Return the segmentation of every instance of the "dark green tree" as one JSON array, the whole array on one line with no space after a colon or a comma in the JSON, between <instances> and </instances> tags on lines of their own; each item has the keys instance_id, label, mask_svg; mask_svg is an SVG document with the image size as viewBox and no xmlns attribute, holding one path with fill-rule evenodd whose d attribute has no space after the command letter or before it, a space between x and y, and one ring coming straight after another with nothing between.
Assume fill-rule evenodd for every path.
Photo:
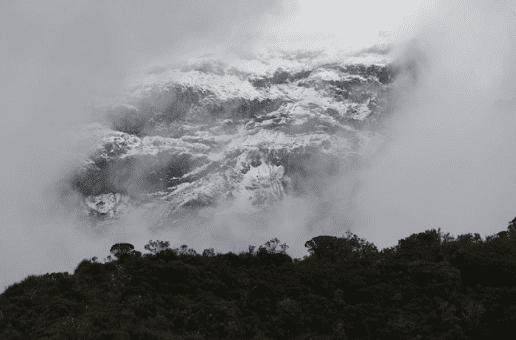
<instances>
[{"instance_id":1,"label":"dark green tree","mask_svg":"<svg viewBox=\"0 0 516 340\"><path fill-rule=\"evenodd\" d=\"M321 260L340 261L344 261L354 259L368 259L374 262L377 261L378 251L375 245L357 237L348 230L344 237L326 236L318 236L305 243L305 246L313 257Z\"/></svg>"},{"instance_id":2,"label":"dark green tree","mask_svg":"<svg viewBox=\"0 0 516 340\"><path fill-rule=\"evenodd\" d=\"M153 254L159 253L159 252L169 248L170 244L170 242L168 241L161 241L157 240L155 241L149 240L149 243L143 247L149 251Z\"/></svg>"},{"instance_id":3,"label":"dark green tree","mask_svg":"<svg viewBox=\"0 0 516 340\"><path fill-rule=\"evenodd\" d=\"M204 250L202 255L205 257L211 257L215 256L215 253L213 248L209 248Z\"/></svg>"},{"instance_id":4,"label":"dark green tree","mask_svg":"<svg viewBox=\"0 0 516 340\"><path fill-rule=\"evenodd\" d=\"M508 231L511 233L516 233L516 217L511 221L509 222Z\"/></svg>"},{"instance_id":5,"label":"dark green tree","mask_svg":"<svg viewBox=\"0 0 516 340\"><path fill-rule=\"evenodd\" d=\"M285 254L287 249L290 247L285 243L280 245L280 241L276 238L274 238L266 243L264 246L260 246L259 250L265 251L271 254L282 253L280 254ZM251 246L250 246L249 250L252 254L252 250L254 250L254 246L251 250ZM280 250L277 250L278 244L280 248Z\"/></svg>"},{"instance_id":6,"label":"dark green tree","mask_svg":"<svg viewBox=\"0 0 516 340\"><path fill-rule=\"evenodd\" d=\"M125 255L134 254L134 247L132 244L126 243L117 243L111 247L110 252L114 257L120 258L124 256Z\"/></svg>"},{"instance_id":7,"label":"dark green tree","mask_svg":"<svg viewBox=\"0 0 516 340\"><path fill-rule=\"evenodd\" d=\"M437 230L433 229L417 234L413 234L409 237L398 241L398 245L395 247L398 258L408 262L412 261L421 260L432 262L447 261L451 255L449 249L447 249L447 245L456 241L449 233L443 234L440 228Z\"/></svg>"}]
</instances>

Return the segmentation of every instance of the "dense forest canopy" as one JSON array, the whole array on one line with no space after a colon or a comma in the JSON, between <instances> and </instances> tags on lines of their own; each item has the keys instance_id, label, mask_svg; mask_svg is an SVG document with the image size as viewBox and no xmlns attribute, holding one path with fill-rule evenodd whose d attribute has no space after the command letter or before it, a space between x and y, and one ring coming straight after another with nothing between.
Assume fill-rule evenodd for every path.
<instances>
[{"instance_id":1,"label":"dense forest canopy","mask_svg":"<svg viewBox=\"0 0 516 340\"><path fill-rule=\"evenodd\" d=\"M239 253L215 253L213 248L205 249L202 255L185 245L171 250L169 241L150 240L145 249L150 253L143 254L127 243L114 244L103 264L95 257L81 261L73 273L50 273L40 276L32 275L8 287L0 297L0 338L5 339L510 339L516 319L516 217L506 229L484 239L478 234L466 234L455 237L435 229L413 234L399 241L397 245L380 251L372 244L349 231L342 237L322 235L305 242L309 255L294 260L287 253L288 246L275 238L256 249L254 245Z\"/></svg>"}]
</instances>

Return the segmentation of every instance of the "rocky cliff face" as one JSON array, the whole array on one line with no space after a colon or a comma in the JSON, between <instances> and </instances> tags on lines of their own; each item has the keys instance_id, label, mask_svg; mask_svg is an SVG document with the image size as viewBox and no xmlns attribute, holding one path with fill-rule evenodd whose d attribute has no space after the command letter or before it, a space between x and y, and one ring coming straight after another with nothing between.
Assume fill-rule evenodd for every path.
<instances>
[{"instance_id":1,"label":"rocky cliff face","mask_svg":"<svg viewBox=\"0 0 516 340\"><path fill-rule=\"evenodd\" d=\"M381 123L395 71L380 56L368 55L337 62L317 61L317 55L299 53L270 55L224 63L214 58L204 57L181 64L154 68L132 86L118 103L101 106L108 118L108 125L91 124L84 129L97 140L96 151L85 160L84 166L73 175L72 185L84 198L83 210L92 216L102 219L114 218L135 207L143 207L156 211L162 222L186 211L193 212L223 203L236 205L242 211L256 211L283 199L287 195L301 195L321 189L320 184L356 160L367 156L374 148L374 140L381 136Z\"/></svg>"}]
</instances>

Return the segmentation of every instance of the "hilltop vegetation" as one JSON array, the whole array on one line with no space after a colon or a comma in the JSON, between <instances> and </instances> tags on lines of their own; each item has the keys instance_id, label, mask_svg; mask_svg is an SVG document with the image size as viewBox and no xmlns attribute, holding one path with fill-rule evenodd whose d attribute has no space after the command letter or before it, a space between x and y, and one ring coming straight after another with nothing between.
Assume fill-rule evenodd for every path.
<instances>
[{"instance_id":1,"label":"hilltop vegetation","mask_svg":"<svg viewBox=\"0 0 516 340\"><path fill-rule=\"evenodd\" d=\"M96 257L79 263L73 274L57 273L29 277L8 287L0 297L0 339L320 339L510 339L516 322L516 217L506 230L482 239L479 234L466 234L456 237L431 229L400 240L396 246L379 251L375 245L349 232L343 237L319 236L305 242L310 254L302 259L292 259L287 253L288 246L275 238L256 250L254 246L240 253L215 253L213 248L204 250L202 255L184 245L180 248L170 249L169 242L151 240L145 247L147 254L135 251L132 244L115 244L104 263L98 262Z\"/></svg>"}]
</instances>

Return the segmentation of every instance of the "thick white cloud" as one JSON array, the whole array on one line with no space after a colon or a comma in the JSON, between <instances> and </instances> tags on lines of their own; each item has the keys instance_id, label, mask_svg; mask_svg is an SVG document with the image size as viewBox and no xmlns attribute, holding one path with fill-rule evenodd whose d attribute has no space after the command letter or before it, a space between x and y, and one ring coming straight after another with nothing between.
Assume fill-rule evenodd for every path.
<instances>
[{"instance_id":1,"label":"thick white cloud","mask_svg":"<svg viewBox=\"0 0 516 340\"><path fill-rule=\"evenodd\" d=\"M240 245L266 243L268 237L277 237L291 246L290 253L297 257L302 255L304 242L321 234L343 235L345 227L380 246L391 246L399 239L432 227L440 227L455 234L466 232L490 233L504 228L515 214L515 115L491 110L495 100L516 98L515 10L513 1L307 1L247 1L225 0L151 1L52 1L39 2L0 2L0 160L0 289L29 275L58 271L72 271L83 258L95 256L103 259L114 242L132 242L140 251L149 238L185 243L201 251L203 247L214 247L216 251L243 250ZM154 63L176 60L198 51L237 52L269 47L347 49L368 46L376 41L379 31L388 31L398 46L393 55L400 60L413 60L419 65L417 82L409 84L393 120L391 142L366 170L333 184L334 191L313 199L332 203L290 200L274 214L258 222L256 231L245 232L240 227L251 218L230 216L198 232L188 227L154 236L135 219L116 227L99 237L86 226L81 225L68 213L76 202L72 195L64 203L56 189L76 160L73 155L86 150L70 142L65 133L78 124L91 119L84 107L91 96L111 96L119 90L138 68ZM414 37L419 43L407 44ZM318 226L306 226L310 220Z\"/></svg>"},{"instance_id":2,"label":"thick white cloud","mask_svg":"<svg viewBox=\"0 0 516 340\"><path fill-rule=\"evenodd\" d=\"M79 226L69 214L69 208L75 204L74 199L69 197L69 206L63 205L56 189L75 161L74 155L85 150L68 140L66 133L79 123L90 120L84 105L94 96L110 96L117 93L136 69L143 65L164 59L177 59L199 50L234 51L246 50L260 38L267 22L282 14L281 2L273 1L196 0L174 1L8 1L0 3L0 114L1 191L0 200L0 290L8 283L20 280L28 274L72 270L82 258L93 256L102 257L111 246L112 239L95 240L89 229Z\"/></svg>"},{"instance_id":3,"label":"thick white cloud","mask_svg":"<svg viewBox=\"0 0 516 340\"><path fill-rule=\"evenodd\" d=\"M355 201L357 208L355 225L359 234L381 246L392 246L401 238L417 232L439 227L455 235L472 232L477 232L484 236L503 230L516 215L516 156L513 149L516 144L516 106L510 111L498 109L497 101L516 98L516 4L511 1L457 1L435 1L435 7L423 17L420 23L404 33L393 55L401 63L412 62L415 66L416 81L408 81L403 88L405 94L395 109L390 139L383 153L376 158L372 166L359 175L363 186Z\"/></svg>"}]
</instances>

